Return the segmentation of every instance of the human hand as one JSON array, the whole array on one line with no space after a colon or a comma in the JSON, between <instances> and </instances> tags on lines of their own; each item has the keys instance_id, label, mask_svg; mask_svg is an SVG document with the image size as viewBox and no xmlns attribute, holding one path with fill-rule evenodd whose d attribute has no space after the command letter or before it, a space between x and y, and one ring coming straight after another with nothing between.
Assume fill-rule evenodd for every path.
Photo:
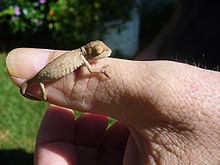
<instances>
[{"instance_id":1,"label":"human hand","mask_svg":"<svg viewBox=\"0 0 220 165\"><path fill-rule=\"evenodd\" d=\"M140 161L140 163L129 163L132 164L203 164L219 164L220 150L220 123L219 118L220 114L220 73L207 70L180 63L165 61L144 62L123 60L109 58L100 60L95 65L98 67L107 66L107 71L111 78L110 80L100 80L97 76L85 77L81 75L87 70L84 67L60 80L46 85L48 93L48 102L58 105L87 112L100 114L113 117L126 124L131 133L130 136L138 150L135 160ZM17 49L10 53L7 59L7 65L13 81L19 86L24 80L30 78L55 56L62 54L62 51L56 51L33 49ZM125 150L124 160L124 164L129 164L126 153L129 144L129 140ZM40 91L33 91L33 94L40 95Z\"/></svg>"},{"instance_id":2,"label":"human hand","mask_svg":"<svg viewBox=\"0 0 220 165\"><path fill-rule=\"evenodd\" d=\"M125 125L118 123L111 127L107 131L108 122L108 118L104 116L89 114L81 115L78 119L74 119L73 111L71 110L55 106L50 106L43 120L39 131L37 140L36 144L35 159L35 164L61 164L63 165L68 164L72 164L76 165L79 164L84 165L91 164L104 164L109 165L116 164L120 165L123 161L123 157L128 138L129 132Z\"/></svg>"}]
</instances>

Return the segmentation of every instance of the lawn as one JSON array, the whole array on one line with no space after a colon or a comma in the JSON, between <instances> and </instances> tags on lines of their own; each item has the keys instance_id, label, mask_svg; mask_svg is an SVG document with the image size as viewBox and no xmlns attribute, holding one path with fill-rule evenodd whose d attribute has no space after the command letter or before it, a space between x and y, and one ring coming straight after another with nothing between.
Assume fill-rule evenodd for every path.
<instances>
[{"instance_id":1,"label":"lawn","mask_svg":"<svg viewBox=\"0 0 220 165\"><path fill-rule=\"evenodd\" d=\"M39 126L48 104L41 102L36 102L30 101L26 99L20 95L19 90L11 81L8 75L7 70L5 64L5 59L6 55L2 52L0 55L0 162L4 164L33 164L33 152L34 148L35 140Z\"/></svg>"}]
</instances>

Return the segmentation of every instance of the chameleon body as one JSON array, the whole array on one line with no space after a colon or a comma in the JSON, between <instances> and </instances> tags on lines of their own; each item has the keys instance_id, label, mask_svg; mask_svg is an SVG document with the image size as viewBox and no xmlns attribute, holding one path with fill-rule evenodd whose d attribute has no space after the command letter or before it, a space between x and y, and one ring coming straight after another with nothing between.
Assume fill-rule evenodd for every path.
<instances>
[{"instance_id":1,"label":"chameleon body","mask_svg":"<svg viewBox=\"0 0 220 165\"><path fill-rule=\"evenodd\" d=\"M43 83L47 81L56 81L73 72L81 66L84 65L87 67L90 72L95 73L102 73L109 78L110 78L108 74L100 68L92 68L90 64L89 63L93 61L95 61L99 59L106 58L112 53L111 49L101 41L96 40L98 41L93 41L78 49L73 50L62 55L56 58L52 61L49 63L42 69L32 78L26 81L21 85L20 89L20 93L25 97L34 100L45 100L47 99L47 95L45 87ZM34 96L26 92L26 89L33 84L40 84L40 86L42 93L42 99L37 98Z\"/></svg>"}]
</instances>

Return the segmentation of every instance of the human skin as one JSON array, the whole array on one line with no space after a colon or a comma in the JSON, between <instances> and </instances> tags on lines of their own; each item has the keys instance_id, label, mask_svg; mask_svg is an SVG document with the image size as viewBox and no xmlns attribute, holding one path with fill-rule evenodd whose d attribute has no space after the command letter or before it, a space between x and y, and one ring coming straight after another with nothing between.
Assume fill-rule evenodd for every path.
<instances>
[{"instance_id":1,"label":"human skin","mask_svg":"<svg viewBox=\"0 0 220 165\"><path fill-rule=\"evenodd\" d=\"M93 150L81 150L83 146L72 139L77 137L76 130L80 126L89 128L81 131L85 133L85 139L98 139L93 136L88 136L88 130L101 131L100 136L111 137L105 134L106 125L107 119L103 116L109 116L114 118L120 121L119 128L115 128L112 134L123 142L128 138L126 146L120 145L120 151L125 154L120 157L124 165L137 164L210 164L215 165L220 164L220 73L180 63L167 61L132 61L110 58L100 60L92 66L97 67L105 67L111 79L106 79L101 75L90 75L86 67L82 67L77 71L55 82L46 83L46 88L48 92L48 102L57 105L86 112L104 115L100 116L86 115L81 119L86 122L81 122L73 119L73 113L68 109L56 107L50 107L44 119L38 136L35 157L36 164L43 164L47 161L65 164L87 164L85 157L79 158L83 155L88 156L92 164L105 164L98 161L98 146L92 147ZM7 57L6 64L12 80L16 85L20 86L23 81L32 77L45 65L54 58L62 54L62 51L35 49L14 49ZM53 120L60 124L57 129L47 133L52 124L50 124ZM41 97L40 90L35 88L29 90L35 95ZM115 149L109 155L109 160L114 160ZM126 130L126 126L130 130L130 135ZM108 137L106 141L115 141ZM51 143L56 145L50 148ZM67 150L58 150L64 147ZM51 115L53 113L61 115ZM79 136L84 137L81 133Z\"/></svg>"}]
</instances>

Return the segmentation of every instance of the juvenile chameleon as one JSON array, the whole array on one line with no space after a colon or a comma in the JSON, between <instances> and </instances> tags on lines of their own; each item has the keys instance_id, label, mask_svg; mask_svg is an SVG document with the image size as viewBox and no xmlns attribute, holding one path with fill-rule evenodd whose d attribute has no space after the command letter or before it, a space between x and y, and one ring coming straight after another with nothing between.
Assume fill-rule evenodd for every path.
<instances>
[{"instance_id":1,"label":"juvenile chameleon","mask_svg":"<svg viewBox=\"0 0 220 165\"><path fill-rule=\"evenodd\" d=\"M95 61L99 59L106 58L112 53L111 49L101 41L97 40L98 41L93 41L79 48L66 53L56 58L52 61L49 63L42 69L32 78L24 82L20 87L20 93L25 97L34 100L46 100L47 98L47 93L44 84L44 82L49 81L55 81L73 72L80 67L80 66L85 65L91 73L101 73L105 75L106 77L110 78L108 74L101 68L92 68L90 64L90 62ZM28 93L26 93L27 88L32 85L34 84L38 84L39 83L40 84L40 88L42 93L42 98L40 99Z\"/></svg>"}]
</instances>

